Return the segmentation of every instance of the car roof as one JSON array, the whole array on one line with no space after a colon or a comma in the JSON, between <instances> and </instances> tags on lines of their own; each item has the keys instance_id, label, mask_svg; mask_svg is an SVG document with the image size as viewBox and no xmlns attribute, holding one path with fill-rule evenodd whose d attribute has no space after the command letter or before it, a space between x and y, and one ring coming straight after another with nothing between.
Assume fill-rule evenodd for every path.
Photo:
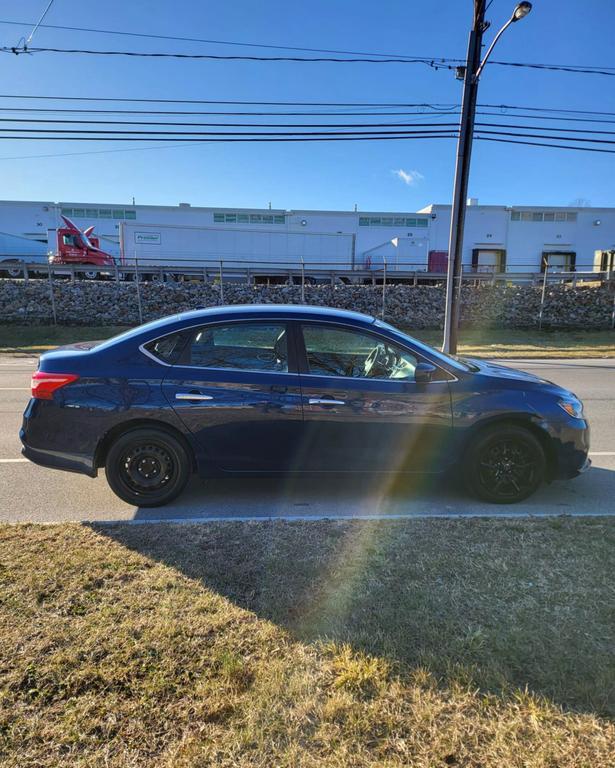
<instances>
[{"instance_id":1,"label":"car roof","mask_svg":"<svg viewBox=\"0 0 615 768\"><path fill-rule=\"evenodd\" d=\"M363 326L375 323L375 318L369 315L351 311L319 306L272 304L245 304L241 305L218 306L189 311L164 317L129 330L98 345L94 350L101 352L117 344L143 343L167 334L204 322L216 322L233 321L241 318L250 319L268 318L275 319L283 319L341 321Z\"/></svg>"},{"instance_id":2,"label":"car roof","mask_svg":"<svg viewBox=\"0 0 615 768\"><path fill-rule=\"evenodd\" d=\"M373 316L358 312L317 305L271 304L240 304L242 305L215 306L192 311L183 312L176 316L177 320L198 320L203 319L207 320L214 316L222 315L232 317L243 316L251 318L260 316L279 317L289 317L299 319L310 319L319 318L340 319L372 324L375 320Z\"/></svg>"}]
</instances>

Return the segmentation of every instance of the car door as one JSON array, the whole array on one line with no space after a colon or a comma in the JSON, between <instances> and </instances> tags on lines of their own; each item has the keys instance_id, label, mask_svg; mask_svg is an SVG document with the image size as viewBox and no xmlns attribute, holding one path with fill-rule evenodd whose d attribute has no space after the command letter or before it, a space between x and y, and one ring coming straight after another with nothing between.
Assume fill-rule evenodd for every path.
<instances>
[{"instance_id":1,"label":"car door","mask_svg":"<svg viewBox=\"0 0 615 768\"><path fill-rule=\"evenodd\" d=\"M441 470L452 426L451 402L448 382L453 376L437 366L430 383L417 383L414 374L417 364L424 361L419 353L392 342L382 335L341 325L304 322L297 334L305 424L301 463L304 469L322 471L391 471L432 472Z\"/></svg>"},{"instance_id":2,"label":"car door","mask_svg":"<svg viewBox=\"0 0 615 768\"><path fill-rule=\"evenodd\" d=\"M247 472L282 471L293 468L294 447L299 443L302 424L302 407L299 377L296 371L294 344L289 334L286 321L280 320L254 321L250 320L206 325L191 330L179 361L171 367L163 383L163 391L169 403L199 443L207 462L212 469Z\"/></svg>"}]
</instances>

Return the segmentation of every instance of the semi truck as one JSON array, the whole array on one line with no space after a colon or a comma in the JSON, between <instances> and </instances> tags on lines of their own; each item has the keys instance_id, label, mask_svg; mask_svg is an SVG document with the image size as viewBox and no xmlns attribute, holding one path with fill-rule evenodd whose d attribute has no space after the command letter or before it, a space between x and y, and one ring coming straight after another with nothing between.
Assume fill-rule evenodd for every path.
<instances>
[{"instance_id":1,"label":"semi truck","mask_svg":"<svg viewBox=\"0 0 615 768\"><path fill-rule=\"evenodd\" d=\"M222 273L222 279L231 279L235 276L245 277L248 272L255 281L287 279L289 270L300 271L302 263L311 277L326 276L329 271L353 271L355 242L353 233L317 233L302 231L218 228L214 227L182 226L122 222L120 226L120 262L123 267L149 278L162 277L166 274L194 274L200 277Z\"/></svg>"},{"instance_id":2,"label":"semi truck","mask_svg":"<svg viewBox=\"0 0 615 768\"><path fill-rule=\"evenodd\" d=\"M93 234L94 225L82 231L67 217L63 215L64 227L48 230L48 243L49 261L53 266L76 265L85 268L79 271L88 279L96 279L101 273L101 268L115 269L116 261L113 255L101 249L99 239Z\"/></svg>"},{"instance_id":3,"label":"semi truck","mask_svg":"<svg viewBox=\"0 0 615 768\"><path fill-rule=\"evenodd\" d=\"M113 255L100 248L99 239L93 235L94 226L81 231L67 216L62 216L65 226L47 230L47 241L37 240L7 233L0 233L0 272L13 279L24 275L24 265L28 265L28 273L47 273L49 263L53 266L71 266L84 267L77 272L92 280L100 276L101 268L114 269L116 261Z\"/></svg>"}]
</instances>

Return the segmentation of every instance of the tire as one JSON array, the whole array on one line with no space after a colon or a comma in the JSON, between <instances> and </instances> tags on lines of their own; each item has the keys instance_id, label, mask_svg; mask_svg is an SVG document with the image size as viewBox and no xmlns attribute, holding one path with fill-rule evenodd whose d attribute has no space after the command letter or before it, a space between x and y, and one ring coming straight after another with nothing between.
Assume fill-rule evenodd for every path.
<instances>
[{"instance_id":1,"label":"tire","mask_svg":"<svg viewBox=\"0 0 615 768\"><path fill-rule=\"evenodd\" d=\"M18 279L24 276L23 268L15 261L8 260L3 262L3 266L2 270L9 278L14 279Z\"/></svg>"},{"instance_id":2,"label":"tire","mask_svg":"<svg viewBox=\"0 0 615 768\"><path fill-rule=\"evenodd\" d=\"M99 278L99 272L94 270L86 270L79 273L84 279L89 280L95 280Z\"/></svg>"},{"instance_id":3,"label":"tire","mask_svg":"<svg viewBox=\"0 0 615 768\"><path fill-rule=\"evenodd\" d=\"M482 431L471 443L464 466L464 474L466 485L472 494L485 501L502 504L517 503L531 496L543 482L546 470L546 456L540 441L525 427L510 425L495 425Z\"/></svg>"},{"instance_id":4,"label":"tire","mask_svg":"<svg viewBox=\"0 0 615 768\"><path fill-rule=\"evenodd\" d=\"M109 486L124 502L141 507L153 507L165 505L173 500L183 491L191 474L191 459L186 448L180 440L163 430L154 428L138 428L122 434L111 446L107 453L105 464L106 475Z\"/></svg>"}]
</instances>

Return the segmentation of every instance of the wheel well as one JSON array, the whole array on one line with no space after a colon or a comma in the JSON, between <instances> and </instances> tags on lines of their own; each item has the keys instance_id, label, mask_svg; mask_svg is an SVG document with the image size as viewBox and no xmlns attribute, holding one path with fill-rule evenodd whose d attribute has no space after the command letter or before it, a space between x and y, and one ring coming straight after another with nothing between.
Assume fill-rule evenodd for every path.
<instances>
[{"instance_id":1,"label":"wheel well","mask_svg":"<svg viewBox=\"0 0 615 768\"><path fill-rule=\"evenodd\" d=\"M151 419L136 419L129 422L124 422L114 427L105 434L100 440L96 450L95 459L95 466L98 467L104 466L108 452L112 444L122 435L136 429L146 427L158 429L171 435L180 441L184 446L190 459L192 465L192 469L196 470L196 458L192 447L184 435L176 428L169 424Z\"/></svg>"},{"instance_id":2,"label":"wheel well","mask_svg":"<svg viewBox=\"0 0 615 768\"><path fill-rule=\"evenodd\" d=\"M525 429L538 439L544 451L547 464L547 477L553 477L555 471L556 461L556 455L554 447L548 434L536 424L528 418L521 416L518 417L511 415L493 419L477 425L471 432L466 443L468 445L477 438L477 436L485 430L494 426L513 426L520 427Z\"/></svg>"}]
</instances>

